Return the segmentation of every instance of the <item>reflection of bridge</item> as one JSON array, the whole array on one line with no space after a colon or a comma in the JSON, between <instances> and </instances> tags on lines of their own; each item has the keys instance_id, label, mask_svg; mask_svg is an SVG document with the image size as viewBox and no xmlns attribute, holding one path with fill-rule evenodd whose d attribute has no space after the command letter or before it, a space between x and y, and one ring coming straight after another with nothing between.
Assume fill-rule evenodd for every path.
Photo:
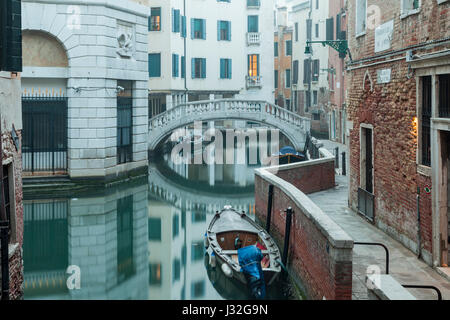
<instances>
[{"instance_id":1,"label":"reflection of bridge","mask_svg":"<svg viewBox=\"0 0 450 320\"><path fill-rule=\"evenodd\" d=\"M154 150L158 144L174 130L178 128L184 127L196 121L208 121L229 119L240 120L245 120L259 123L277 128L291 141L297 150L302 150L306 140L306 135L310 130L310 120L280 107L265 101L257 101L226 99L220 99L218 100L213 100L193 102L179 105L160 114L154 117L149 120L149 131L148 144L149 150Z\"/></svg>"},{"instance_id":2,"label":"reflection of bridge","mask_svg":"<svg viewBox=\"0 0 450 320\"><path fill-rule=\"evenodd\" d=\"M203 191L197 193L194 189L185 187L172 181L164 176L155 168L151 167L149 170L149 182L150 194L154 194L159 198L176 205L177 205L181 199L187 207L193 207L197 206L206 207L209 212L214 212L217 210L221 210L225 205L229 205L238 210L248 212L253 210L254 198L253 193L249 194L232 194L234 195L219 193L207 193Z\"/></svg>"}]
</instances>

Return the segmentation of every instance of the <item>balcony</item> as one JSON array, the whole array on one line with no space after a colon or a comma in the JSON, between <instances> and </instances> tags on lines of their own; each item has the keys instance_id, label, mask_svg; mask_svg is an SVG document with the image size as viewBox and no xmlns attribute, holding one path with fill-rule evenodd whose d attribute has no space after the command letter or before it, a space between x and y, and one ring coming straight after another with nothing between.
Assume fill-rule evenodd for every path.
<instances>
[{"instance_id":1,"label":"balcony","mask_svg":"<svg viewBox=\"0 0 450 320\"><path fill-rule=\"evenodd\" d=\"M260 7L260 0L247 0L247 8L250 9L259 9Z\"/></svg>"},{"instance_id":2,"label":"balcony","mask_svg":"<svg viewBox=\"0 0 450 320\"><path fill-rule=\"evenodd\" d=\"M261 41L261 33L257 32L248 32L247 35L247 45L259 45Z\"/></svg>"},{"instance_id":3,"label":"balcony","mask_svg":"<svg viewBox=\"0 0 450 320\"><path fill-rule=\"evenodd\" d=\"M246 83L247 89L250 88L258 88L262 87L262 77L260 76L246 76Z\"/></svg>"}]
</instances>

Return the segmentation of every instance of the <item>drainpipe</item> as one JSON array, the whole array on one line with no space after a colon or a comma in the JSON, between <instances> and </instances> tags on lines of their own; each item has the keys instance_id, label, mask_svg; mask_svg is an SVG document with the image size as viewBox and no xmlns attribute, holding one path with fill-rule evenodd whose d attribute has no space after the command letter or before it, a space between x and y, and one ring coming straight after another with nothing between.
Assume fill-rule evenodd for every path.
<instances>
[{"instance_id":1,"label":"drainpipe","mask_svg":"<svg viewBox=\"0 0 450 320\"><path fill-rule=\"evenodd\" d=\"M188 97L187 78L187 68L188 62L186 52L187 54L187 47L186 49L187 43L187 27L188 23L186 13L186 0L183 0L183 8L185 20L185 27L186 31L184 39L184 59L185 61L184 70L185 68L184 73L185 77L184 78L184 89L185 93L184 98L184 102L187 103L188 101Z\"/></svg>"},{"instance_id":2,"label":"drainpipe","mask_svg":"<svg viewBox=\"0 0 450 320\"><path fill-rule=\"evenodd\" d=\"M309 56L309 64L310 72L308 84L308 88L309 94L307 106L305 112L309 111L309 110L312 106L312 78L313 72L312 67L312 50L311 52ZM310 21L310 33L308 36L308 41L312 41L312 28L313 26L311 17L312 15L312 4L313 6L312 0L310 0L310 5L309 12L308 16ZM311 51L312 47L311 45Z\"/></svg>"},{"instance_id":3,"label":"drainpipe","mask_svg":"<svg viewBox=\"0 0 450 320\"><path fill-rule=\"evenodd\" d=\"M421 258L421 233L420 214L420 187L417 187L417 216L418 242L418 258Z\"/></svg>"}]
</instances>

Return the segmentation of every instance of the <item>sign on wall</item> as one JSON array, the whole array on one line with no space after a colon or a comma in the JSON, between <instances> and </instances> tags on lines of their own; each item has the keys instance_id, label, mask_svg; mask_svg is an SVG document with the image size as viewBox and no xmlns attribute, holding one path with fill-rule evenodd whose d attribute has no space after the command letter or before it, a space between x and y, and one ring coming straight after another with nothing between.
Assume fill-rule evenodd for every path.
<instances>
[{"instance_id":1,"label":"sign on wall","mask_svg":"<svg viewBox=\"0 0 450 320\"><path fill-rule=\"evenodd\" d=\"M391 69L380 69L382 70L377 70L377 81L379 84L388 83L391 81Z\"/></svg>"},{"instance_id":2,"label":"sign on wall","mask_svg":"<svg viewBox=\"0 0 450 320\"><path fill-rule=\"evenodd\" d=\"M375 29L375 53L387 50L391 48L391 42L393 33L394 25L394 20L391 20L379 26Z\"/></svg>"}]
</instances>

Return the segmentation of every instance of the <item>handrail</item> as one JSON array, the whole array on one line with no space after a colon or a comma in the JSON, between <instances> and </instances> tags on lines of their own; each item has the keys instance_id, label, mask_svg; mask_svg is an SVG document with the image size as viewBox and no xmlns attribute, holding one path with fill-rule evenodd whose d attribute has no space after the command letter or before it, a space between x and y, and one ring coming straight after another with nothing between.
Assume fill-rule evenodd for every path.
<instances>
[{"instance_id":1,"label":"handrail","mask_svg":"<svg viewBox=\"0 0 450 320\"><path fill-rule=\"evenodd\" d=\"M441 292L437 287L429 285L401 285L405 288L410 288L427 289L431 289L436 291L438 296L438 300L442 300L442 296Z\"/></svg>"},{"instance_id":2,"label":"handrail","mask_svg":"<svg viewBox=\"0 0 450 320\"><path fill-rule=\"evenodd\" d=\"M384 244L375 242L354 242L354 245L363 245L376 246L380 246L384 248L386 253L386 274L389 274L389 251L387 247Z\"/></svg>"}]
</instances>

